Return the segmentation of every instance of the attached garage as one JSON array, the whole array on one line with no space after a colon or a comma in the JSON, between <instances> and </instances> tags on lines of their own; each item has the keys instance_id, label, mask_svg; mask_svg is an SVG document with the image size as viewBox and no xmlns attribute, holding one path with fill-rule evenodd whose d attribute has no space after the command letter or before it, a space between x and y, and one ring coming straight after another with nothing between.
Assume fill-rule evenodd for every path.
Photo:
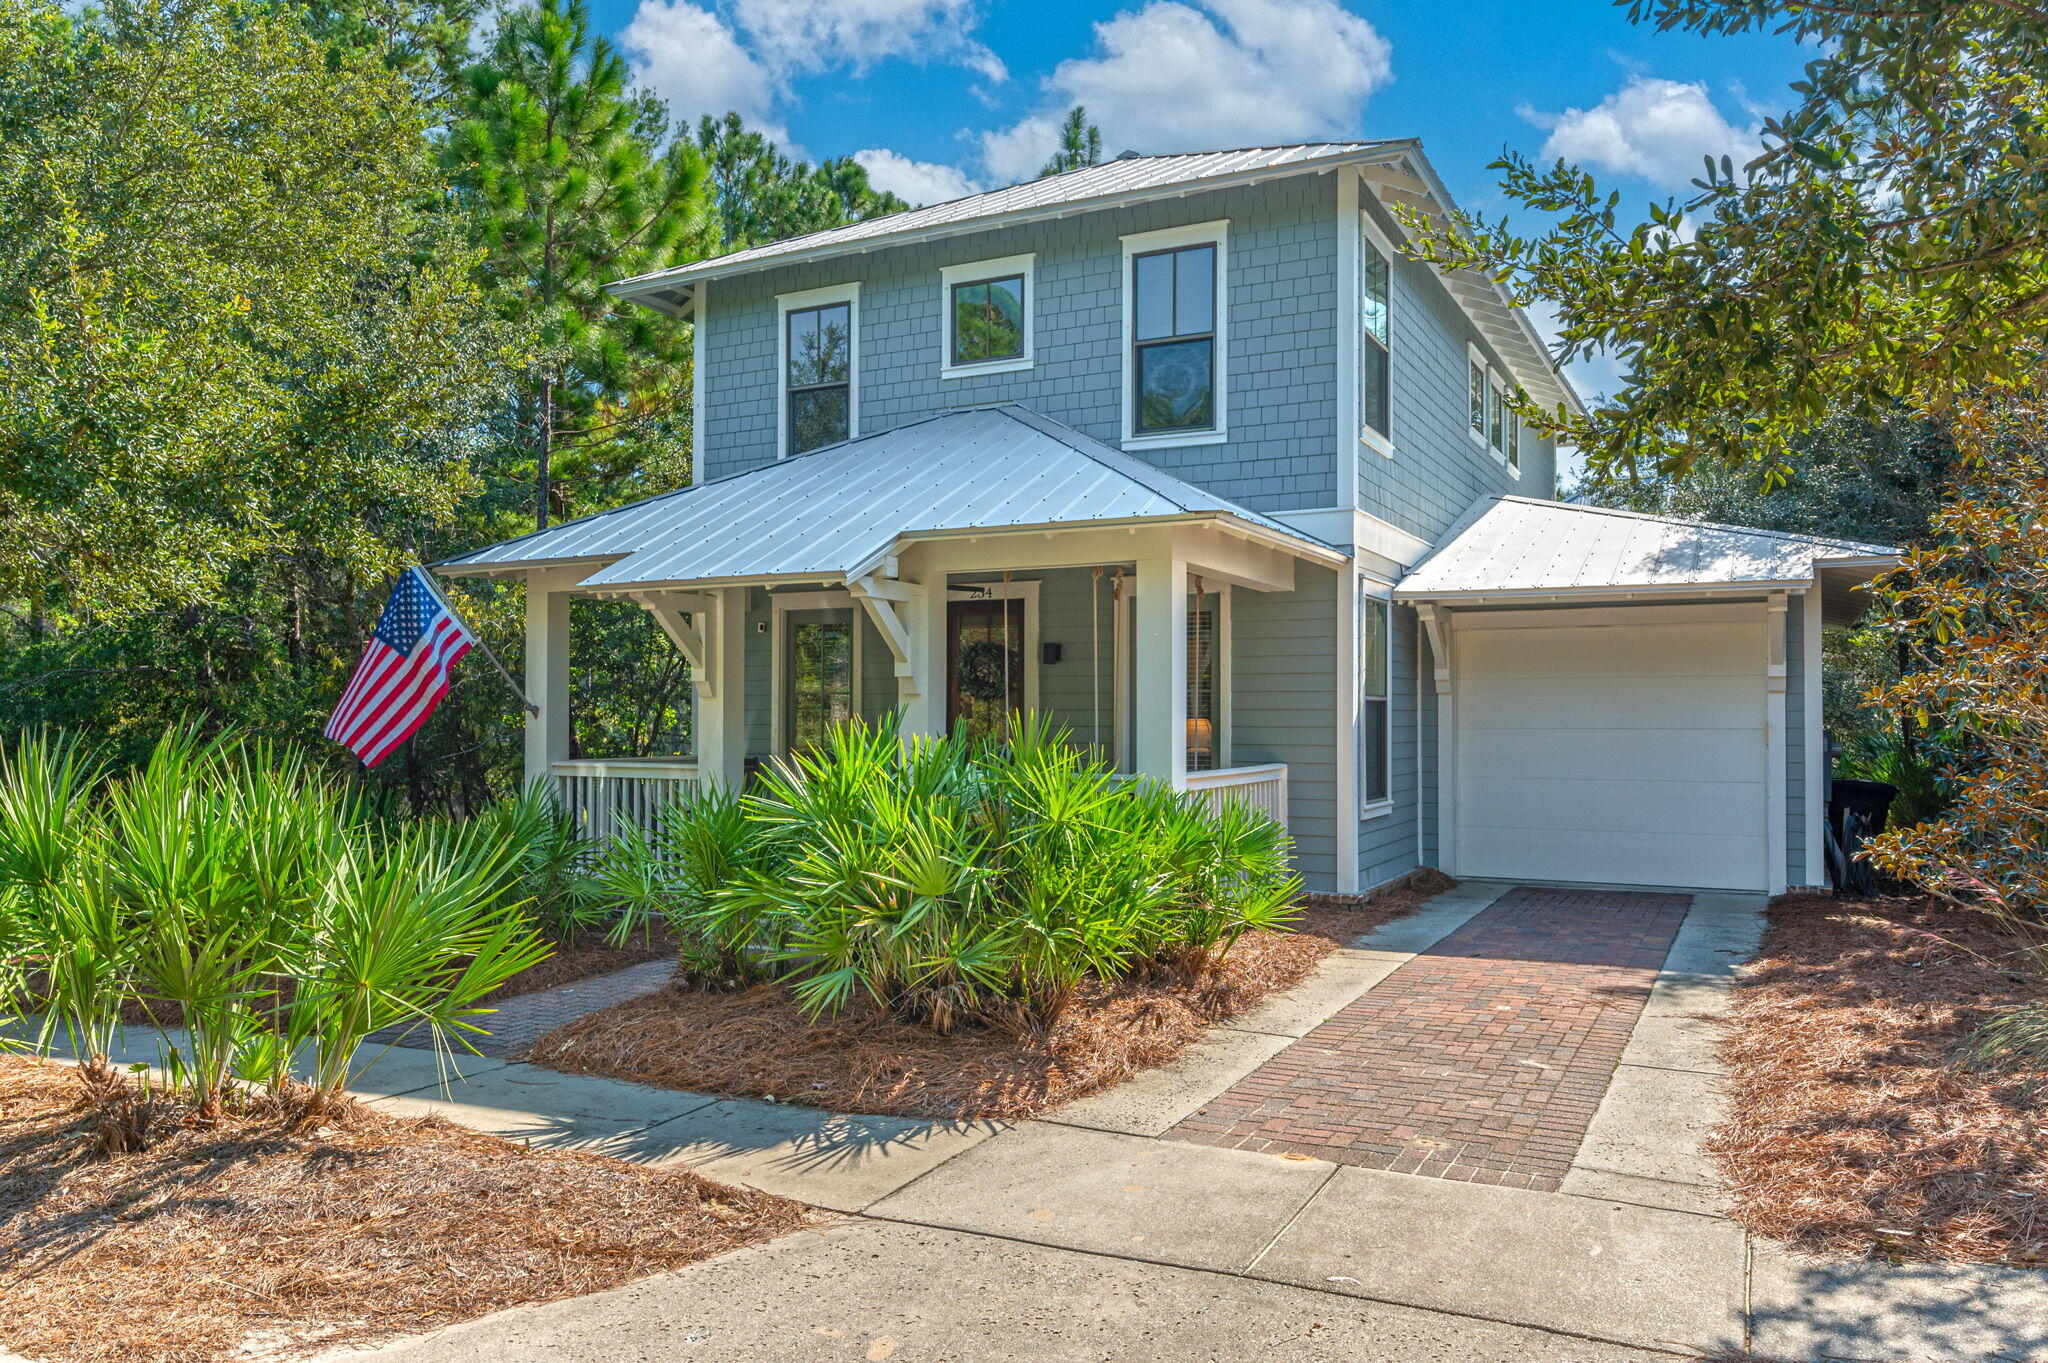
<instances>
[{"instance_id":1,"label":"attached garage","mask_svg":"<svg viewBox=\"0 0 2048 1363\"><path fill-rule=\"evenodd\" d=\"M1469 613L1457 617L1453 687L1454 854L1460 875L1757 890L1768 889L1769 815L1765 610L1752 605Z\"/></svg>"},{"instance_id":2,"label":"attached garage","mask_svg":"<svg viewBox=\"0 0 2048 1363\"><path fill-rule=\"evenodd\" d=\"M1395 590L1395 599L1416 608L1434 685L1422 688L1420 721L1434 750L1436 799L1425 815L1425 856L1458 877L1770 892L1820 882L1823 772L1819 667L1822 624L1852 620L1863 607L1854 586L1894 559L1890 549L1510 497L1484 499Z\"/></svg>"}]
</instances>

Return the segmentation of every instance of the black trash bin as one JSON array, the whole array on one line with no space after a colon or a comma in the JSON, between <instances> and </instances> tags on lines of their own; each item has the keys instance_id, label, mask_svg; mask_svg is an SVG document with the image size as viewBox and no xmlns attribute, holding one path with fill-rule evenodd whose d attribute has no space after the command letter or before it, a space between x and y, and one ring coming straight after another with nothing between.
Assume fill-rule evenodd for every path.
<instances>
[{"instance_id":1,"label":"black trash bin","mask_svg":"<svg viewBox=\"0 0 2048 1363\"><path fill-rule=\"evenodd\" d=\"M1864 837L1871 837L1885 831L1889 808L1899 793L1898 788L1890 783L1856 779L1836 778L1832 780L1828 814L1830 825L1840 833L1845 813L1852 811L1862 814L1865 818Z\"/></svg>"}]
</instances>

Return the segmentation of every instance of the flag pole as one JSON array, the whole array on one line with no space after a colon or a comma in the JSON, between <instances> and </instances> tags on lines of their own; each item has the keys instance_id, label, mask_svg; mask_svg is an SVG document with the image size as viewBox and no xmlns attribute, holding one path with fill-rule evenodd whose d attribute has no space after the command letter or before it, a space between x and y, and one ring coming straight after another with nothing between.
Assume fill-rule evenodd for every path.
<instances>
[{"instance_id":1,"label":"flag pole","mask_svg":"<svg viewBox=\"0 0 2048 1363\"><path fill-rule=\"evenodd\" d=\"M483 638L480 632L464 623L477 645L496 668L528 714L537 718L540 713L539 707L528 698L519 682L513 676ZM458 619L463 619L440 591L438 583L423 565L420 569L421 578L445 608Z\"/></svg>"}]
</instances>

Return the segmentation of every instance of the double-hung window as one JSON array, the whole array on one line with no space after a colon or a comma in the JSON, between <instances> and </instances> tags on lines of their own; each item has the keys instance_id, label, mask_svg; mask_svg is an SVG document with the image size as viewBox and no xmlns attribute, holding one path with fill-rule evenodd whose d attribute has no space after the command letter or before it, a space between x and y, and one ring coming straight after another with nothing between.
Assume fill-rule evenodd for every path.
<instances>
[{"instance_id":1,"label":"double-hung window","mask_svg":"<svg viewBox=\"0 0 2048 1363\"><path fill-rule=\"evenodd\" d=\"M1369 806L1390 800L1390 751L1391 615L1389 599L1361 590L1359 619L1361 671L1360 686L1360 789L1363 803Z\"/></svg>"},{"instance_id":2,"label":"double-hung window","mask_svg":"<svg viewBox=\"0 0 2048 1363\"><path fill-rule=\"evenodd\" d=\"M856 299L850 288L782 297L780 350L783 374L783 443L785 455L796 455L850 439L855 432Z\"/></svg>"},{"instance_id":3,"label":"double-hung window","mask_svg":"<svg viewBox=\"0 0 2048 1363\"><path fill-rule=\"evenodd\" d=\"M1476 347L1468 349L1469 427L1473 440L1488 449L1519 476L1521 422L1511 404L1505 380L1482 360Z\"/></svg>"},{"instance_id":4,"label":"double-hung window","mask_svg":"<svg viewBox=\"0 0 2048 1363\"><path fill-rule=\"evenodd\" d=\"M1368 439L1378 436L1380 444L1390 440L1389 344L1390 258L1361 218L1360 259L1360 421Z\"/></svg>"},{"instance_id":5,"label":"double-hung window","mask_svg":"<svg viewBox=\"0 0 2048 1363\"><path fill-rule=\"evenodd\" d=\"M1225 426L1225 222L1126 237L1126 440L1145 446L1221 441Z\"/></svg>"}]
</instances>

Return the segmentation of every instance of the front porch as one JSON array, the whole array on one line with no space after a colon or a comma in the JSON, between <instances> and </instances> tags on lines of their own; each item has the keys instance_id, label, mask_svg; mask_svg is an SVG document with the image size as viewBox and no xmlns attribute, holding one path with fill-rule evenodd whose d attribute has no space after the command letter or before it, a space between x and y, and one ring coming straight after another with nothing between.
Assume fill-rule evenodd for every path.
<instances>
[{"instance_id":1,"label":"front porch","mask_svg":"<svg viewBox=\"0 0 2048 1363\"><path fill-rule=\"evenodd\" d=\"M565 808L590 837L609 837L630 823L646 825L665 803L712 782L737 786L762 764L818 744L836 723L899 714L905 734L994 733L1013 715L1044 714L1121 773L1155 779L1220 806L1234 800L1288 823L1288 763L1272 760L1255 721L1240 735L1234 617L1264 594L1293 590L1290 561L1184 527L1093 532L1041 531L905 549L892 575L830 585L693 584L668 590L618 592L537 575L528 579L528 676L560 679L559 687L535 687L539 713L528 721L526 776L553 781ZM689 750L680 756L572 757L566 667L575 601L625 599L646 609L687 661L692 695ZM1078 564L1073 555L1093 549L1121 550L1128 558Z\"/></svg>"},{"instance_id":2,"label":"front porch","mask_svg":"<svg viewBox=\"0 0 2048 1363\"><path fill-rule=\"evenodd\" d=\"M1298 821L1297 758L1314 761L1318 821L1335 785L1326 770L1339 718L1327 681L1303 691L1305 676L1335 676L1328 654L1344 552L1018 407L959 411L549 529L438 565L439 572L522 578L526 588L527 781L552 781L587 832L603 837L694 788L742 786L751 770L821 742L835 724L896 714L906 736L996 731L1015 714L1045 714L1121 773ZM687 747L673 755L571 759L570 606L577 600L629 602L647 611L686 661L692 700Z\"/></svg>"}]
</instances>

